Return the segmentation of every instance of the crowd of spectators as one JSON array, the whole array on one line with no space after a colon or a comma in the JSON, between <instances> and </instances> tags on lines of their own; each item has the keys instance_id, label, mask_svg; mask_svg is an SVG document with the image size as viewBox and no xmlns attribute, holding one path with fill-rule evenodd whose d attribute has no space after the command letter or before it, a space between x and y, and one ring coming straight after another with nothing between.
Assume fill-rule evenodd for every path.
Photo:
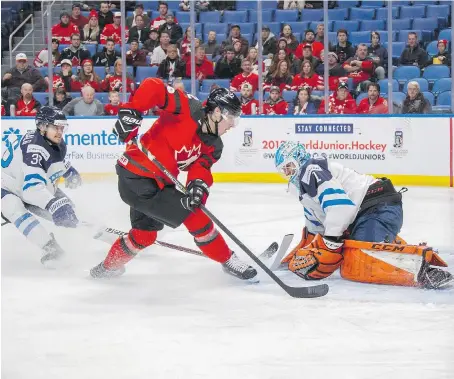
<instances>
[{"instance_id":1,"label":"crowd of spectators","mask_svg":"<svg viewBox=\"0 0 454 379\"><path fill-rule=\"evenodd\" d=\"M370 32L370 43L351 44L348 30L340 28L336 32L336 42L324 47L324 23L320 22L312 29L293 31L295 24L283 23L279 34L273 33L268 25L263 25L261 32L264 61L258 62L258 39L245 38L241 31L241 24L230 23L228 36L219 36L216 30L205 29L204 36L196 34L194 42L195 52L191 51L191 27L183 29L166 2L160 2L155 19L150 18L141 3L135 3L132 13L125 19L127 47L126 52L126 65L134 67L133 74L127 74L127 92L133 94L138 84L134 80L137 68L156 66L156 76L181 86L181 78L191 78L191 56L195 55L195 76L199 84L208 79L229 79L231 90L240 93L244 114L258 113L257 91L265 91L264 114L308 114L325 112L325 100L319 92L324 90L325 64L329 72L328 85L331 94L327 100L329 113L388 113L388 104L381 94L379 82L387 77L388 71L396 66L417 66L421 71L432 65L451 65L448 40L438 40L436 53L429 55L415 32L408 32L407 44L392 68L388 66L388 51L381 41L380 31ZM16 115L28 115L41 104L33 99L33 92L45 92L51 79L54 92L54 102L71 114L100 114L100 109L107 114L115 114L120 98L113 93L122 89L122 63L118 46L122 44L121 21L124 16L113 2L100 2L99 9L91 8L86 18L82 13L91 5L74 3L70 12L60 13L60 22L52 27L52 65L59 67L50 80L29 64L25 54L16 54L16 65L2 77L2 105L7 104L6 114L10 112L10 106L14 105ZM431 105L421 90L418 81L408 81L406 98L394 106L394 110L404 113L430 113ZM235 9L235 1L195 1L196 12ZM279 1L276 8L298 10L322 8L323 1ZM43 49L35 57L33 64L37 69L48 65L48 49ZM97 92L108 92L109 104L108 110L94 97ZM181 0L178 11L189 11L191 2ZM263 74L263 87L259 88L258 68L261 63ZM94 67L105 67L105 74L101 78ZM86 45L96 45L97 52L92 55ZM71 99L70 92L80 92L83 97ZM286 91L292 91L293 99L286 96ZM329 7L334 8L337 2L329 2ZM326 49L328 61L324 62Z\"/></svg>"}]
</instances>

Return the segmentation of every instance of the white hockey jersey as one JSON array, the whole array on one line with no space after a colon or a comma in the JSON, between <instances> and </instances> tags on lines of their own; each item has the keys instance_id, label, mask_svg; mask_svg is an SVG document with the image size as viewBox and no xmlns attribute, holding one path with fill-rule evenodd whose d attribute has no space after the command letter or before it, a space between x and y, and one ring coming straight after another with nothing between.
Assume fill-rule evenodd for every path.
<instances>
[{"instance_id":1,"label":"white hockey jersey","mask_svg":"<svg viewBox=\"0 0 454 379\"><path fill-rule=\"evenodd\" d=\"M70 168L70 162L65 161L66 150L67 150L64 140L58 145L50 145L38 131L29 131L20 141L20 135L12 134L5 135L2 140L2 165L1 188L17 195L25 203L37 206L44 209L49 202L55 197L55 193L57 189L57 181Z\"/></svg>"},{"instance_id":2,"label":"white hockey jersey","mask_svg":"<svg viewBox=\"0 0 454 379\"><path fill-rule=\"evenodd\" d=\"M315 234L319 233L326 236L335 237L341 236L348 227L355 219L359 211L362 202L370 185L376 181L374 177L358 173L335 162L330 162L326 159L311 159L302 167L299 178L299 198L304 208L304 213L307 220L306 225L309 232Z\"/></svg>"}]
</instances>

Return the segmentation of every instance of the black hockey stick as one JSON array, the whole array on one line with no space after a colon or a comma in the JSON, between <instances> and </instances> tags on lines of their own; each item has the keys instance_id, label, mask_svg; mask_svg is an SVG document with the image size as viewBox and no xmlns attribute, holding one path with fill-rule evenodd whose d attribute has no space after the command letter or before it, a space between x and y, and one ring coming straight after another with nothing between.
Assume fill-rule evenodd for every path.
<instances>
[{"instance_id":1,"label":"black hockey stick","mask_svg":"<svg viewBox=\"0 0 454 379\"><path fill-rule=\"evenodd\" d=\"M202 204L200 208L209 218L241 248L262 270L286 292L291 296L297 298L312 298L324 296L328 293L329 289L328 284L322 284L309 287L293 287L286 284L261 261L223 224ZM148 158L151 162L163 172L174 184L178 190L184 194L188 194L187 190L178 179L173 176L151 152L142 145L139 139L135 138L130 142L136 145Z\"/></svg>"}]
</instances>

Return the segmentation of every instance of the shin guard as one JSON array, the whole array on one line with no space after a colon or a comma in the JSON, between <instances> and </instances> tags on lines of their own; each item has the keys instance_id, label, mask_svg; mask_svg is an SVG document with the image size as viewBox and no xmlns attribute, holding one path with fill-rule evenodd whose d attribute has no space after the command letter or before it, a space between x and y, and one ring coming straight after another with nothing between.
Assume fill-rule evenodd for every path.
<instances>
[{"instance_id":1,"label":"shin guard","mask_svg":"<svg viewBox=\"0 0 454 379\"><path fill-rule=\"evenodd\" d=\"M188 217L184 222L184 224L193 237L196 244L205 255L215 261L222 263L226 262L231 256L232 252L227 245L223 237L214 226L212 221L199 209L198 209Z\"/></svg>"},{"instance_id":2,"label":"shin guard","mask_svg":"<svg viewBox=\"0 0 454 379\"><path fill-rule=\"evenodd\" d=\"M128 234L126 234L117 239L110 249L108 254L104 261L104 266L110 270L115 270L123 266L132 259L141 250L153 244L157 237L157 231L148 231L136 229L131 229Z\"/></svg>"}]
</instances>

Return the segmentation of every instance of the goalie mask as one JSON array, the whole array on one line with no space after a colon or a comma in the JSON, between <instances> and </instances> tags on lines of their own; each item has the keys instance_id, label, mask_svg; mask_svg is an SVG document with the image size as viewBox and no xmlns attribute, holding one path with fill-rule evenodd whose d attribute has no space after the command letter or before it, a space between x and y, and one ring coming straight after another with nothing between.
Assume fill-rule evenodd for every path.
<instances>
[{"instance_id":1,"label":"goalie mask","mask_svg":"<svg viewBox=\"0 0 454 379\"><path fill-rule=\"evenodd\" d=\"M297 178L302 166L310 159L310 154L306 150L304 146L298 142L288 141L281 144L277 150L275 156L275 166L277 170L288 182L293 184L298 187Z\"/></svg>"}]
</instances>

